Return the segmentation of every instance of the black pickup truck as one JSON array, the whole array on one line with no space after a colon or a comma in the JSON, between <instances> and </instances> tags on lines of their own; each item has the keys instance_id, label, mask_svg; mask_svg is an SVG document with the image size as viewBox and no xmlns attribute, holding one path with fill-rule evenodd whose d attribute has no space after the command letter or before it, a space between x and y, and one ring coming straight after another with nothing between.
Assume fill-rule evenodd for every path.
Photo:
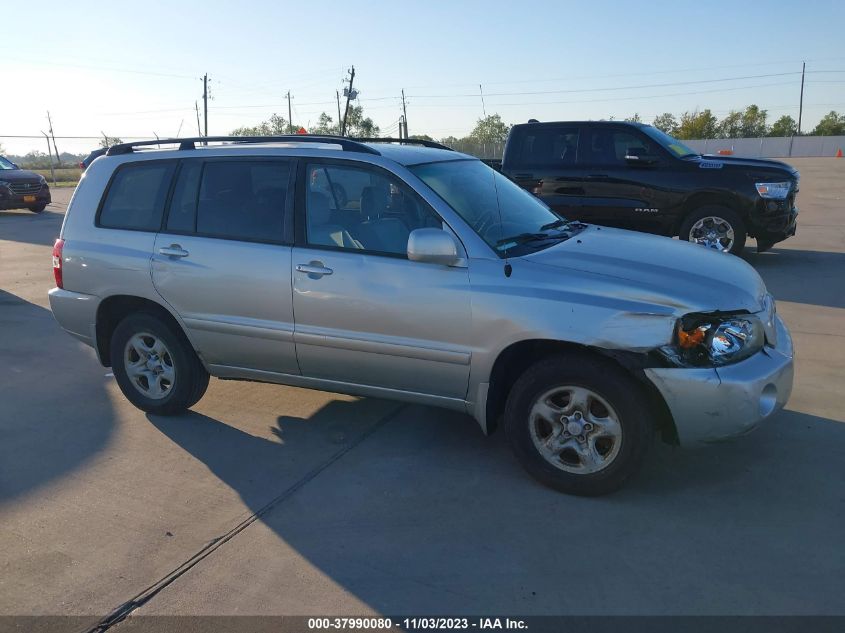
<instances>
[{"instance_id":1,"label":"black pickup truck","mask_svg":"<svg viewBox=\"0 0 845 633\"><path fill-rule=\"evenodd\" d=\"M764 251L795 233L797 210L795 202L799 181L798 171L783 162L722 156L702 156L672 137L649 125L623 122L532 122L512 126L505 148L501 168L503 173L542 199L555 211L566 218L669 236L674 236L718 250L736 254L742 251L748 236L756 238L758 251Z\"/></svg>"}]
</instances>

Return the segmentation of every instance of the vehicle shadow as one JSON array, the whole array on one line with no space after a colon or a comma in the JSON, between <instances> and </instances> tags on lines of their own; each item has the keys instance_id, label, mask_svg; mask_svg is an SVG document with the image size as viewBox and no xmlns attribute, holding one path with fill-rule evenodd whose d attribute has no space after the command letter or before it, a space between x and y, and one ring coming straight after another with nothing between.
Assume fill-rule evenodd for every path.
<instances>
[{"instance_id":1,"label":"vehicle shadow","mask_svg":"<svg viewBox=\"0 0 845 633\"><path fill-rule=\"evenodd\" d=\"M114 429L114 414L105 391L104 372L98 363L79 363L80 356L87 353L87 348L61 330L49 310L28 302L13 294L0 289L0 425L0 504L25 494L78 468L106 445ZM84 394L79 392L79 384L86 385Z\"/></svg>"},{"instance_id":2,"label":"vehicle shadow","mask_svg":"<svg viewBox=\"0 0 845 633\"><path fill-rule=\"evenodd\" d=\"M9 210L0 211L0 240L6 240L39 245L52 246L55 240L59 236L64 216L64 210L52 206L37 215L27 210Z\"/></svg>"},{"instance_id":3,"label":"vehicle shadow","mask_svg":"<svg viewBox=\"0 0 845 633\"><path fill-rule=\"evenodd\" d=\"M845 308L845 253L776 248L763 253L747 252L743 256L758 272L764 280L769 290L777 300L840 308Z\"/></svg>"},{"instance_id":4,"label":"vehicle shadow","mask_svg":"<svg viewBox=\"0 0 845 633\"><path fill-rule=\"evenodd\" d=\"M309 449L316 444L331 450L321 452L323 456L343 451L354 438L347 424L339 424L339 420L353 421L373 417L368 401L362 400L332 400L308 418L278 416L277 425L270 429L273 439L254 436L231 425L192 410L182 415L165 417L147 414L147 419L160 431L174 442L203 463L223 482L238 493L248 507L254 512L259 510L280 492L276 482L282 480L290 462L306 461L308 456L296 452L307 443Z\"/></svg>"},{"instance_id":5,"label":"vehicle shadow","mask_svg":"<svg viewBox=\"0 0 845 633\"><path fill-rule=\"evenodd\" d=\"M381 613L449 614L633 614L818 613L842 611L843 604L820 599L845 580L840 530L845 517L845 471L818 455L838 455L845 451L845 424L792 411L781 412L756 433L728 444L692 452L658 445L641 475L615 495L590 499L562 495L536 484L514 461L501 434L485 439L468 416L410 405L370 437L259 518L274 536L258 530L218 552L176 588L185 596L206 595L203 608L218 614L269 609L276 613L327 614L325 598L316 587L303 592L300 578L291 578L289 548L360 602ZM289 460L311 433L327 433L336 414L353 415L360 403L331 403L307 420L279 417L276 441L257 438L207 416L192 414L179 419L149 417L152 423L238 493L253 512L260 511L274 494L275 462ZM242 588L254 579L273 590L255 591L273 602L245 603Z\"/></svg>"}]
</instances>

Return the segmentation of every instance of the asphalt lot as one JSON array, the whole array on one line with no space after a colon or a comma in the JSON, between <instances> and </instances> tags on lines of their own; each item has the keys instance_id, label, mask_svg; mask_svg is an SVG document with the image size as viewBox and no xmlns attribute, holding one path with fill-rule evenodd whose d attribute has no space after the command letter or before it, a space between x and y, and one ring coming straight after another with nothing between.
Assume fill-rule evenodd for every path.
<instances>
[{"instance_id":1,"label":"asphalt lot","mask_svg":"<svg viewBox=\"0 0 845 633\"><path fill-rule=\"evenodd\" d=\"M213 380L206 396L189 415L168 419L144 415L125 401L110 374L90 350L61 331L51 317L46 292L53 285L49 249L59 230L70 190L56 190L54 204L40 216L24 211L0 211L0 614L90 615L92 623L135 596L161 588L137 613L164 614L845 614L845 266L845 159L795 159L802 173L798 235L765 254L745 256L763 275L796 340L796 387L788 407L755 433L730 443L691 452L657 444L643 473L622 492L599 499L572 498L544 489L523 473L499 434L486 439L471 418L433 409L269 385Z\"/></svg>"}]
</instances>

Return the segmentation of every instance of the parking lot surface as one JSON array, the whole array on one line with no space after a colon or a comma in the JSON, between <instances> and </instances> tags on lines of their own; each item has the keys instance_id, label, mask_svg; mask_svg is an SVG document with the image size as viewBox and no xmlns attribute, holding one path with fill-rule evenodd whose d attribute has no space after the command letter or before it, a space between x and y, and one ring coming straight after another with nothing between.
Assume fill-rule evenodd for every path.
<instances>
[{"instance_id":1,"label":"parking lot surface","mask_svg":"<svg viewBox=\"0 0 845 633\"><path fill-rule=\"evenodd\" d=\"M619 493L598 499L572 498L541 487L521 470L499 434L486 439L471 418L430 408L270 385L213 380L206 396L190 414L173 418L150 417L128 404L93 352L60 330L48 310L47 291L53 284L49 253L72 190L56 189L53 204L40 216L19 210L0 214L0 614L89 615L92 623L135 597L141 614L845 614L845 465L845 159L794 159L802 175L798 234L767 253L755 254L752 241L745 257L763 276L792 332L796 349L796 381L790 404L754 434L694 452L656 444L642 473Z\"/></svg>"}]
</instances>

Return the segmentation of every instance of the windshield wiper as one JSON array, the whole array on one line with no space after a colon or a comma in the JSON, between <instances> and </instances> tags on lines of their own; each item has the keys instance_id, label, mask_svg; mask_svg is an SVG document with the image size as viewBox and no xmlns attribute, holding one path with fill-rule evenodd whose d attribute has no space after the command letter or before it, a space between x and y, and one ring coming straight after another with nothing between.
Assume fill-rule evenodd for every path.
<instances>
[{"instance_id":1,"label":"windshield wiper","mask_svg":"<svg viewBox=\"0 0 845 633\"><path fill-rule=\"evenodd\" d=\"M540 227L539 231L544 231L553 229L561 227L569 224L570 222L564 219L558 219L554 221L546 224Z\"/></svg>"},{"instance_id":2,"label":"windshield wiper","mask_svg":"<svg viewBox=\"0 0 845 633\"><path fill-rule=\"evenodd\" d=\"M502 239L497 241L497 246L509 244L517 245L537 241L562 240L571 237L568 233L561 232L556 234L540 233L524 233Z\"/></svg>"}]
</instances>

